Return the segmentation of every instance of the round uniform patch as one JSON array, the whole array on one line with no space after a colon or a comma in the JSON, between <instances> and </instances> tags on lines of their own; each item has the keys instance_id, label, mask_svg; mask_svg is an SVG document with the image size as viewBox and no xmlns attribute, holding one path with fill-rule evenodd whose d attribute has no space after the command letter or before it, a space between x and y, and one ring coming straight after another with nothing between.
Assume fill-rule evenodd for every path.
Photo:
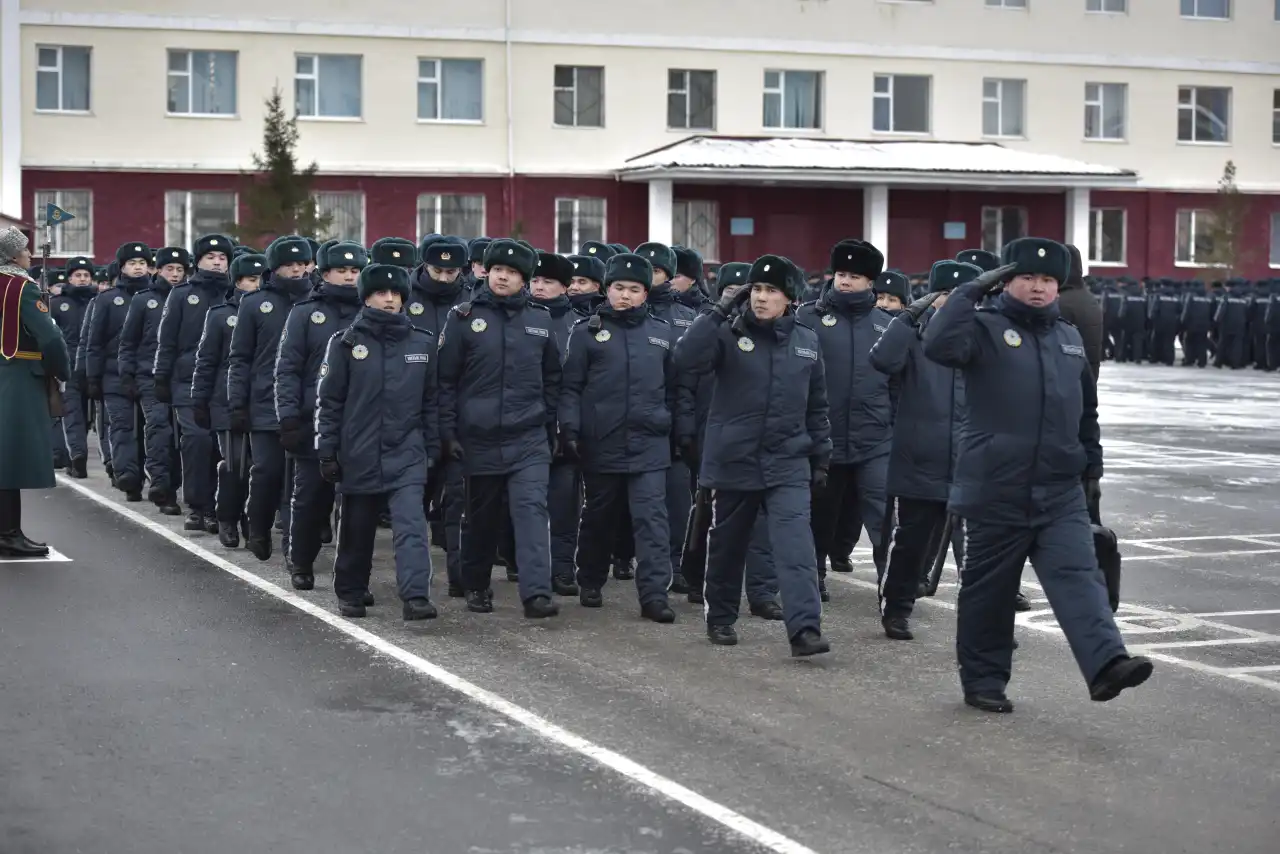
<instances>
[{"instance_id":1,"label":"round uniform patch","mask_svg":"<svg viewBox=\"0 0 1280 854\"><path fill-rule=\"evenodd\" d=\"M150 299L147 303L147 309L155 309L159 307L158 301L154 299Z\"/></svg>"},{"instance_id":2,"label":"round uniform patch","mask_svg":"<svg viewBox=\"0 0 1280 854\"><path fill-rule=\"evenodd\" d=\"M357 360L363 360L368 357L369 351L365 345L359 344L354 347L352 351L353 357Z\"/></svg>"},{"instance_id":3,"label":"round uniform patch","mask_svg":"<svg viewBox=\"0 0 1280 854\"><path fill-rule=\"evenodd\" d=\"M313 324L319 325L325 323L326 317L324 313L320 311L316 311L311 314L310 319Z\"/></svg>"},{"instance_id":4,"label":"round uniform patch","mask_svg":"<svg viewBox=\"0 0 1280 854\"><path fill-rule=\"evenodd\" d=\"M41 300L37 300L35 304L38 310L44 313L48 313L49 310L46 304Z\"/></svg>"},{"instance_id":5,"label":"round uniform patch","mask_svg":"<svg viewBox=\"0 0 1280 854\"><path fill-rule=\"evenodd\" d=\"M755 347L754 342L750 337L742 337L738 339L737 344L738 348L744 352L749 352L753 351Z\"/></svg>"},{"instance_id":6,"label":"round uniform patch","mask_svg":"<svg viewBox=\"0 0 1280 854\"><path fill-rule=\"evenodd\" d=\"M1022 338L1019 332L1013 329L1006 329L1003 335L1003 339L1008 346L1016 348L1021 346Z\"/></svg>"},{"instance_id":7,"label":"round uniform patch","mask_svg":"<svg viewBox=\"0 0 1280 854\"><path fill-rule=\"evenodd\" d=\"M837 319L834 315L826 314L821 318L821 322L824 326L831 327L835 326L837 323Z\"/></svg>"},{"instance_id":8,"label":"round uniform patch","mask_svg":"<svg viewBox=\"0 0 1280 854\"><path fill-rule=\"evenodd\" d=\"M234 328L237 324L237 315L232 314L227 317L227 325Z\"/></svg>"},{"instance_id":9,"label":"round uniform patch","mask_svg":"<svg viewBox=\"0 0 1280 854\"><path fill-rule=\"evenodd\" d=\"M424 311L424 307L421 303L415 302L409 306L409 314L416 316L421 315Z\"/></svg>"},{"instance_id":10,"label":"round uniform patch","mask_svg":"<svg viewBox=\"0 0 1280 854\"><path fill-rule=\"evenodd\" d=\"M603 343L611 339L611 333L606 329L602 329L594 336L596 341Z\"/></svg>"},{"instance_id":11,"label":"round uniform patch","mask_svg":"<svg viewBox=\"0 0 1280 854\"><path fill-rule=\"evenodd\" d=\"M113 300L113 304L117 306L124 306L125 300L120 296L116 296Z\"/></svg>"},{"instance_id":12,"label":"round uniform patch","mask_svg":"<svg viewBox=\"0 0 1280 854\"><path fill-rule=\"evenodd\" d=\"M321 364L319 371L319 377L324 378L328 373L328 366L327 362Z\"/></svg>"},{"instance_id":13,"label":"round uniform patch","mask_svg":"<svg viewBox=\"0 0 1280 854\"><path fill-rule=\"evenodd\" d=\"M274 308L274 304L268 301L260 304L260 312L264 314L268 314L272 312Z\"/></svg>"},{"instance_id":14,"label":"round uniform patch","mask_svg":"<svg viewBox=\"0 0 1280 854\"><path fill-rule=\"evenodd\" d=\"M65 302L60 305L60 311L66 312L70 310L70 304Z\"/></svg>"},{"instance_id":15,"label":"round uniform patch","mask_svg":"<svg viewBox=\"0 0 1280 854\"><path fill-rule=\"evenodd\" d=\"M478 333L487 330L487 322L482 318L475 318L470 325L471 330Z\"/></svg>"},{"instance_id":16,"label":"round uniform patch","mask_svg":"<svg viewBox=\"0 0 1280 854\"><path fill-rule=\"evenodd\" d=\"M200 297L196 294L190 294L187 298L188 304L193 305L197 305L200 301Z\"/></svg>"}]
</instances>

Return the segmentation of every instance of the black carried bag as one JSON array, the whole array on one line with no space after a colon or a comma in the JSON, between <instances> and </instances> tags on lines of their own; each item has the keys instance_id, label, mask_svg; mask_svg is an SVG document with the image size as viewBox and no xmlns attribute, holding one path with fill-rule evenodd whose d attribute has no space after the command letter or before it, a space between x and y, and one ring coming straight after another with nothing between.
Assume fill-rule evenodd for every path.
<instances>
[{"instance_id":1,"label":"black carried bag","mask_svg":"<svg viewBox=\"0 0 1280 854\"><path fill-rule=\"evenodd\" d=\"M1112 529L1099 525L1092 525L1093 540L1097 561L1103 573L1107 588L1109 601L1113 613L1117 611L1120 603L1121 571L1121 557L1118 546L1118 537Z\"/></svg>"}]
</instances>

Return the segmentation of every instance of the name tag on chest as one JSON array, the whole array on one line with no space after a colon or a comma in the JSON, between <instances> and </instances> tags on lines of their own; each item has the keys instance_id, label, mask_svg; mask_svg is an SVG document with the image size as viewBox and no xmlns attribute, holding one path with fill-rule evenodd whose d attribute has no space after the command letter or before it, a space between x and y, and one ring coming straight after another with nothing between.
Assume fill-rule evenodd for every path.
<instances>
[{"instance_id":1,"label":"name tag on chest","mask_svg":"<svg viewBox=\"0 0 1280 854\"><path fill-rule=\"evenodd\" d=\"M794 351L797 356L808 359L814 360L818 360L818 352L814 350L806 348L801 348L797 347Z\"/></svg>"},{"instance_id":2,"label":"name tag on chest","mask_svg":"<svg viewBox=\"0 0 1280 854\"><path fill-rule=\"evenodd\" d=\"M672 321L675 326L683 327L687 327L691 326L692 321L687 319L681 319L677 318Z\"/></svg>"},{"instance_id":3,"label":"name tag on chest","mask_svg":"<svg viewBox=\"0 0 1280 854\"><path fill-rule=\"evenodd\" d=\"M1084 349L1081 345L1066 344L1062 344L1061 349L1064 354L1080 357L1084 357Z\"/></svg>"},{"instance_id":4,"label":"name tag on chest","mask_svg":"<svg viewBox=\"0 0 1280 854\"><path fill-rule=\"evenodd\" d=\"M427 363L429 360L429 354L406 354L404 358L406 363Z\"/></svg>"},{"instance_id":5,"label":"name tag on chest","mask_svg":"<svg viewBox=\"0 0 1280 854\"><path fill-rule=\"evenodd\" d=\"M648 338L649 343L661 347L665 349L669 349L670 345L667 340L659 337L651 337Z\"/></svg>"},{"instance_id":6,"label":"name tag on chest","mask_svg":"<svg viewBox=\"0 0 1280 854\"><path fill-rule=\"evenodd\" d=\"M886 331L886 327L882 326L878 324L872 324L874 330L880 333L884 333Z\"/></svg>"},{"instance_id":7,"label":"name tag on chest","mask_svg":"<svg viewBox=\"0 0 1280 854\"><path fill-rule=\"evenodd\" d=\"M526 327L525 331L527 334L546 338L549 337L549 333L547 329L535 327Z\"/></svg>"}]
</instances>

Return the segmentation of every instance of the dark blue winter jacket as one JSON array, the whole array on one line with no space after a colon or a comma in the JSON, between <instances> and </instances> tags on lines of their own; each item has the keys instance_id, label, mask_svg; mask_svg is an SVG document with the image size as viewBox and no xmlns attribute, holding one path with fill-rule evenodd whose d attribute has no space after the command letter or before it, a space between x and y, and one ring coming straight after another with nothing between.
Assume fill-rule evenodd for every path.
<instances>
[{"instance_id":1,"label":"dark blue winter jacket","mask_svg":"<svg viewBox=\"0 0 1280 854\"><path fill-rule=\"evenodd\" d=\"M308 278L288 279L273 276L265 280L260 289L242 297L237 313L237 323L233 330L229 356L227 389L229 411L247 410L252 431L276 431L280 428L275 414L274 369L284 326L293 305L309 297L312 285Z\"/></svg>"},{"instance_id":2,"label":"dark blue winter jacket","mask_svg":"<svg viewBox=\"0 0 1280 854\"><path fill-rule=\"evenodd\" d=\"M547 300L531 298L531 303L540 306L548 311L553 321L553 331L557 348L562 364L566 354L569 335L576 322L581 319L572 309L571 304L566 294L556 298Z\"/></svg>"},{"instance_id":3,"label":"dark blue winter jacket","mask_svg":"<svg viewBox=\"0 0 1280 854\"><path fill-rule=\"evenodd\" d=\"M833 450L832 465L854 464L889 453L893 434L893 391L890 377L873 366L870 357L872 348L889 325L892 316L875 306L876 294L871 290L845 294L830 287L818 301L800 306L796 311L796 321L815 330L821 343L830 413Z\"/></svg>"},{"instance_id":4,"label":"dark blue winter jacket","mask_svg":"<svg viewBox=\"0 0 1280 854\"><path fill-rule=\"evenodd\" d=\"M871 352L871 362L879 370L897 379L899 388L886 492L896 497L941 502L947 501L957 450L957 442L964 423L965 396L963 374L924 357L922 341L923 331L934 313L931 309L921 320L918 328L905 311L894 318Z\"/></svg>"},{"instance_id":5,"label":"dark blue winter jacket","mask_svg":"<svg viewBox=\"0 0 1280 854\"><path fill-rule=\"evenodd\" d=\"M1252 304L1252 296L1249 288L1244 285L1230 285L1225 298L1220 301L1215 318L1215 324L1219 338L1231 336L1243 336L1247 334L1249 316Z\"/></svg>"},{"instance_id":6,"label":"dark blue winter jacket","mask_svg":"<svg viewBox=\"0 0 1280 854\"><path fill-rule=\"evenodd\" d=\"M1146 332L1148 320L1148 300L1138 285L1128 285L1123 293L1123 298L1118 317L1121 328L1129 335L1142 334Z\"/></svg>"},{"instance_id":7,"label":"dark blue winter jacket","mask_svg":"<svg viewBox=\"0 0 1280 854\"><path fill-rule=\"evenodd\" d=\"M189 392L189 400L194 404L204 405L209 409L211 430L219 431L229 430L231 426L226 389L228 362L232 334L238 319L237 314L239 303L245 292L234 289L225 301L211 307L205 316L205 326L198 344Z\"/></svg>"},{"instance_id":8,"label":"dark blue winter jacket","mask_svg":"<svg viewBox=\"0 0 1280 854\"><path fill-rule=\"evenodd\" d=\"M70 358L75 360L80 348L81 331L84 326L89 304L98 294L96 286L65 286L61 295L50 298L49 305L51 315L62 334Z\"/></svg>"},{"instance_id":9,"label":"dark blue winter jacket","mask_svg":"<svg viewBox=\"0 0 1280 854\"><path fill-rule=\"evenodd\" d=\"M168 378L171 384L173 404L179 406L188 405L197 348L205 327L205 316L212 306L225 302L231 287L227 274L198 269L188 281L173 288L165 301L154 359L155 363L154 372L157 377Z\"/></svg>"},{"instance_id":10,"label":"dark blue winter jacket","mask_svg":"<svg viewBox=\"0 0 1280 854\"><path fill-rule=\"evenodd\" d=\"M419 327L428 329L438 336L444 327L451 308L470 296L463 294L463 277L461 276L452 283L445 283L431 279L425 268L420 267L410 273L411 285L411 294L405 310L413 324Z\"/></svg>"},{"instance_id":11,"label":"dark blue winter jacket","mask_svg":"<svg viewBox=\"0 0 1280 854\"><path fill-rule=\"evenodd\" d=\"M77 347L75 353L75 362L74 371L78 374L87 374L87 347L93 315L103 293L98 293L89 300L85 309L80 328Z\"/></svg>"},{"instance_id":12,"label":"dark blue winter jacket","mask_svg":"<svg viewBox=\"0 0 1280 854\"><path fill-rule=\"evenodd\" d=\"M952 511L968 520L1019 527L1037 526L1066 514L1085 511L1082 477L1101 477L1103 471L1095 383L1078 330L1058 316L1056 303L1038 310L1002 294L990 308L975 309L982 288L969 284L956 289L930 322L923 337L925 356L941 364L964 372L966 410L950 497Z\"/></svg>"},{"instance_id":13,"label":"dark blue winter jacket","mask_svg":"<svg viewBox=\"0 0 1280 854\"><path fill-rule=\"evenodd\" d=\"M330 340L335 333L349 327L363 307L356 287L323 283L312 292L312 297L295 304L290 310L280 342L275 367L275 408L277 421L297 418L305 432L313 420L319 371Z\"/></svg>"},{"instance_id":14,"label":"dark blue winter jacket","mask_svg":"<svg viewBox=\"0 0 1280 854\"><path fill-rule=\"evenodd\" d=\"M1173 334L1178 331L1182 312L1182 297L1171 287L1163 286L1153 294L1148 308L1151 328L1163 334Z\"/></svg>"},{"instance_id":15,"label":"dark blue winter jacket","mask_svg":"<svg viewBox=\"0 0 1280 854\"><path fill-rule=\"evenodd\" d=\"M781 486L809 483L813 466L827 466L831 458L831 432L821 349L817 333L800 323L791 312L771 322L758 322L748 308L734 320L728 322L716 311L699 316L677 345L675 353L677 372L694 376L709 372L715 375L715 386L707 419L699 484L712 489L755 491Z\"/></svg>"},{"instance_id":16,"label":"dark blue winter jacket","mask_svg":"<svg viewBox=\"0 0 1280 854\"><path fill-rule=\"evenodd\" d=\"M1212 325L1213 297L1202 289L1197 289L1188 292L1183 298L1180 320L1180 327L1187 332L1203 334L1208 332Z\"/></svg>"},{"instance_id":17,"label":"dark blue winter jacket","mask_svg":"<svg viewBox=\"0 0 1280 854\"><path fill-rule=\"evenodd\" d=\"M698 311L680 301L678 293L673 290L668 282L651 288L646 303L654 316L670 324L676 338L683 336L698 315Z\"/></svg>"},{"instance_id":18,"label":"dark blue winter jacket","mask_svg":"<svg viewBox=\"0 0 1280 854\"><path fill-rule=\"evenodd\" d=\"M349 328L334 334L328 343L320 374L314 421L316 454L322 459L337 459L342 470L338 490L345 494L379 494L426 482L429 465L439 457L436 372L437 341L431 332L414 326L407 315L364 307Z\"/></svg>"},{"instance_id":19,"label":"dark blue winter jacket","mask_svg":"<svg viewBox=\"0 0 1280 854\"><path fill-rule=\"evenodd\" d=\"M166 300L173 287L165 280L159 279L150 287L140 291L132 298L121 334L118 355L118 369L121 376L143 377L148 384L152 375L157 345L157 338Z\"/></svg>"},{"instance_id":20,"label":"dark blue winter jacket","mask_svg":"<svg viewBox=\"0 0 1280 854\"><path fill-rule=\"evenodd\" d=\"M637 473L665 469L671 465L671 438L676 389L670 325L651 315L644 305L623 312L603 304L592 319L578 321L570 335L558 412L560 427L567 439L578 439L583 471L606 474Z\"/></svg>"},{"instance_id":21,"label":"dark blue winter jacket","mask_svg":"<svg viewBox=\"0 0 1280 854\"><path fill-rule=\"evenodd\" d=\"M150 284L150 277L146 275L131 278L120 275L114 287L100 294L91 315L86 345L86 377L101 380L104 394L120 394L120 377L118 369L118 359L120 340L130 303L134 295Z\"/></svg>"},{"instance_id":22,"label":"dark blue winter jacket","mask_svg":"<svg viewBox=\"0 0 1280 854\"><path fill-rule=\"evenodd\" d=\"M526 291L509 297L496 297L485 283L478 288L473 299L451 310L441 338L439 364L441 442L456 440L465 448L464 466L468 475L507 474L533 465L550 463L562 371L555 335L556 323L547 311L531 303Z\"/></svg>"}]
</instances>

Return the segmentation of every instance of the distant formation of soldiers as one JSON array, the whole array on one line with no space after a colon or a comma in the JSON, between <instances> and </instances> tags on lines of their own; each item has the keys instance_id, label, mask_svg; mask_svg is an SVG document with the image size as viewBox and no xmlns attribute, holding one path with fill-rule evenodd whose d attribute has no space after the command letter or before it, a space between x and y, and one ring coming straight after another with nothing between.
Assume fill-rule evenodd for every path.
<instances>
[{"instance_id":1,"label":"distant formation of soldiers","mask_svg":"<svg viewBox=\"0 0 1280 854\"><path fill-rule=\"evenodd\" d=\"M672 594L704 607L707 640L733 646L744 584L751 615L783 623L793 657L829 652L821 624L827 571L852 572L849 554L865 529L881 584L881 622L887 638L911 640L910 615L938 552L953 546L962 562L957 650L966 703L987 711L1008 713L1013 621L1023 564L1031 559L1095 700L1108 700L1151 675L1151 662L1124 652L1090 534L1102 477L1094 357L1081 331L1059 315L1080 276L1075 248L1034 237L936 262L920 292L869 243L847 238L831 248L830 278L807 294L803 273L783 255L722 264L711 281L697 252L680 246L586 243L566 257L515 240L429 235L418 243L390 236L371 245L287 235L260 252L213 233L187 248L123 244L106 270L77 257L59 272L51 312L76 360L55 445L71 478L86 478L89 424L111 483L131 502L151 501L162 515L185 515L183 527L268 561L279 547L294 589L311 590L322 545L337 539L333 584L341 615L360 619L374 603L369 584L378 528L389 527L404 619L432 619L432 542L446 554L447 594L478 615L494 611L493 565L504 565L527 619L555 618L565 597L599 609L608 579L634 581L643 619L675 623Z\"/></svg>"}]
</instances>

